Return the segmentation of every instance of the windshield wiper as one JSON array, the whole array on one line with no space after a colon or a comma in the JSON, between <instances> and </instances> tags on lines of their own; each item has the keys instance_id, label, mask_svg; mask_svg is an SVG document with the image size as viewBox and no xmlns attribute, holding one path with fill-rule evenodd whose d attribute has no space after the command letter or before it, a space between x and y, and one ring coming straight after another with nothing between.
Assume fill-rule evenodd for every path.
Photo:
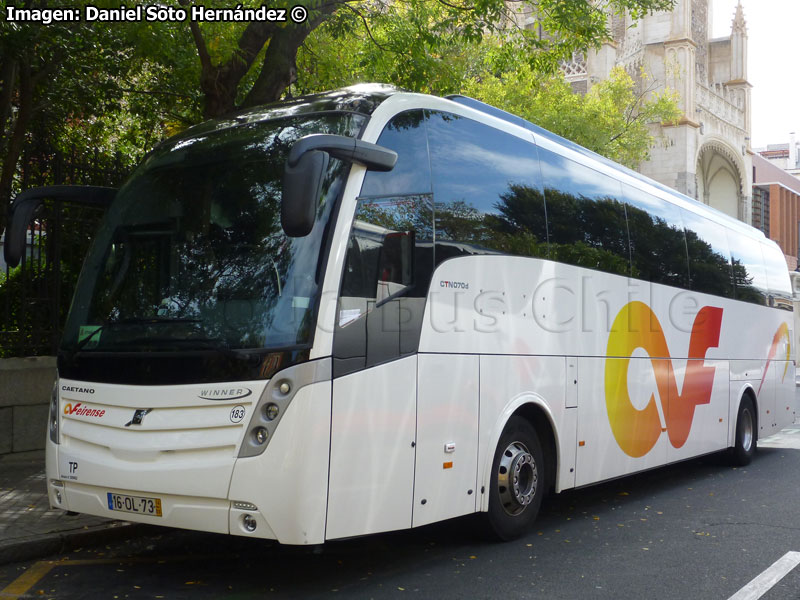
<instances>
[{"instance_id":1,"label":"windshield wiper","mask_svg":"<svg viewBox=\"0 0 800 600\"><path fill-rule=\"evenodd\" d=\"M169 338L142 337L116 342L120 345L153 344L158 344L182 346L196 346L198 349L215 351L227 357L239 360L249 360L252 354L242 349L232 349L219 338Z\"/></svg>"},{"instance_id":2,"label":"windshield wiper","mask_svg":"<svg viewBox=\"0 0 800 600\"><path fill-rule=\"evenodd\" d=\"M148 318L128 318L117 320L109 320L104 322L100 325L91 333L79 341L70 353L69 356L70 363L74 363L74 359L77 353L82 349L93 339L103 331L110 328L121 325L146 325L163 324L186 323L194 323L201 322L201 319L185 318L172 318L150 317Z\"/></svg>"}]
</instances>

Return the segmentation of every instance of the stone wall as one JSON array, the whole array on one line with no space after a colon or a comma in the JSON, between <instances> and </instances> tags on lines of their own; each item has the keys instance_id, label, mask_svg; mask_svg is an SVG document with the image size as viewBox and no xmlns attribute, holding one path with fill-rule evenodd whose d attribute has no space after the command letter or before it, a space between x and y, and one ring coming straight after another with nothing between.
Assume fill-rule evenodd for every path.
<instances>
[{"instance_id":1,"label":"stone wall","mask_svg":"<svg viewBox=\"0 0 800 600\"><path fill-rule=\"evenodd\" d=\"M54 381L56 377L56 357L32 357L22 358L0 359L0 454L35 450L44 448L47 429L48 407Z\"/></svg>"}]
</instances>

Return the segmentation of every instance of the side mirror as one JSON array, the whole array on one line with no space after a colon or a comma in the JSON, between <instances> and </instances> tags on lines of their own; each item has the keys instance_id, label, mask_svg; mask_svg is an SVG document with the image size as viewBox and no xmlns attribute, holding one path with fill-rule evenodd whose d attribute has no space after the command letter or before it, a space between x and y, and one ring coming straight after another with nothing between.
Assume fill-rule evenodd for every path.
<instances>
[{"instance_id":1,"label":"side mirror","mask_svg":"<svg viewBox=\"0 0 800 600\"><path fill-rule=\"evenodd\" d=\"M284 170L281 210L281 224L284 231L289 237L304 237L310 233L316 220L316 212L317 204L322 192L322 187L329 161L329 156L325 151L313 150L302 155L293 167L288 162Z\"/></svg>"},{"instance_id":2,"label":"side mirror","mask_svg":"<svg viewBox=\"0 0 800 600\"><path fill-rule=\"evenodd\" d=\"M287 158L284 172L281 207L281 224L286 234L291 237L303 237L310 233L315 222L316 212L330 156L344 161L358 163L371 170L388 171L394 168L398 155L393 151L371 143L344 136L328 134L312 134L299 139L292 147Z\"/></svg>"},{"instance_id":3,"label":"side mirror","mask_svg":"<svg viewBox=\"0 0 800 600\"><path fill-rule=\"evenodd\" d=\"M113 188L94 186L49 186L30 189L20 193L9 207L4 247L4 254L5 262L11 267L15 267L20 263L25 251L27 229L35 213L47 198L107 208L113 199L117 190Z\"/></svg>"}]
</instances>

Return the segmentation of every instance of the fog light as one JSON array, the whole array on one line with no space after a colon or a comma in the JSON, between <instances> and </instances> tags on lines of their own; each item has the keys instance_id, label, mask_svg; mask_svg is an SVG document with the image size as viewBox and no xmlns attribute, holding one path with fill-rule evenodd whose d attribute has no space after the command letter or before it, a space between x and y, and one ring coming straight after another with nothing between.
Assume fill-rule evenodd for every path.
<instances>
[{"instance_id":1,"label":"fog light","mask_svg":"<svg viewBox=\"0 0 800 600\"><path fill-rule=\"evenodd\" d=\"M252 532L256 530L257 524L256 519L250 515L248 514L243 516L243 526L248 532Z\"/></svg>"},{"instance_id":2,"label":"fog light","mask_svg":"<svg viewBox=\"0 0 800 600\"><path fill-rule=\"evenodd\" d=\"M262 445L267 441L269 433L265 427L260 427L255 429L253 434L255 440L257 444Z\"/></svg>"},{"instance_id":3,"label":"fog light","mask_svg":"<svg viewBox=\"0 0 800 600\"><path fill-rule=\"evenodd\" d=\"M278 405L271 403L266 405L264 410L266 418L271 421L277 418L279 411Z\"/></svg>"},{"instance_id":4,"label":"fog light","mask_svg":"<svg viewBox=\"0 0 800 600\"><path fill-rule=\"evenodd\" d=\"M56 500L58 504L61 504L62 503L62 499L61 494L59 490L54 490L54 495Z\"/></svg>"}]
</instances>

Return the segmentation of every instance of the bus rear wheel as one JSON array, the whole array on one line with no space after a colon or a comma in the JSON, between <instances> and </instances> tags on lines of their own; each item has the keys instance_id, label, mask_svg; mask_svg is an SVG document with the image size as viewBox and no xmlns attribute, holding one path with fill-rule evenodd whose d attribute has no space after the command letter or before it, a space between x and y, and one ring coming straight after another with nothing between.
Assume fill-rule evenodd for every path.
<instances>
[{"instance_id":1,"label":"bus rear wheel","mask_svg":"<svg viewBox=\"0 0 800 600\"><path fill-rule=\"evenodd\" d=\"M745 395L741 399L737 417L736 426L735 445L731 450L731 458L734 465L739 466L744 466L750 463L757 448L757 432L756 425L757 423L755 409L752 399L749 395Z\"/></svg>"},{"instance_id":2,"label":"bus rear wheel","mask_svg":"<svg viewBox=\"0 0 800 600\"><path fill-rule=\"evenodd\" d=\"M505 541L517 538L524 534L537 516L546 487L545 462L539 439L533 426L525 419L515 415L508 421L498 443L493 459L489 492L489 509L486 517L490 534L497 539Z\"/></svg>"}]
</instances>

